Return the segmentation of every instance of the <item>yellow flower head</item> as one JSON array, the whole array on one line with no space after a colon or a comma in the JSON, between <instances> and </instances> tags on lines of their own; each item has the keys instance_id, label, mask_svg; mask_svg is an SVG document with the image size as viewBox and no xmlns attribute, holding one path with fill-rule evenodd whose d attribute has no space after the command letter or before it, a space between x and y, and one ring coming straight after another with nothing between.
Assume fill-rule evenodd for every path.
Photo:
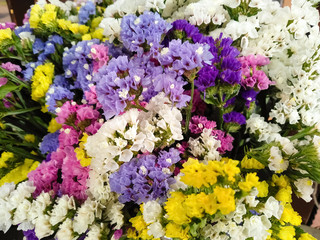
<instances>
[{"instance_id":1,"label":"yellow flower head","mask_svg":"<svg viewBox=\"0 0 320 240\"><path fill-rule=\"evenodd\" d=\"M284 226L283 228L282 226L278 234L276 235L282 240L296 240L295 237L295 228L292 226Z\"/></svg>"},{"instance_id":2,"label":"yellow flower head","mask_svg":"<svg viewBox=\"0 0 320 240\"><path fill-rule=\"evenodd\" d=\"M24 137L24 138L27 142L34 143L35 141L35 135L31 134L26 134Z\"/></svg>"},{"instance_id":3,"label":"yellow flower head","mask_svg":"<svg viewBox=\"0 0 320 240\"><path fill-rule=\"evenodd\" d=\"M275 174L272 177L272 182L273 184L271 185L275 186L279 186L280 188L284 188L288 186L290 186L290 179L285 175L281 175L279 176Z\"/></svg>"},{"instance_id":4,"label":"yellow flower head","mask_svg":"<svg viewBox=\"0 0 320 240\"><path fill-rule=\"evenodd\" d=\"M204 173L205 171L205 165L199 162L197 159L189 158L187 162L183 164L183 168L184 167L181 171L185 175L181 177L181 181L190 186L197 187L195 188L199 188L203 185L208 187L208 184L206 180L205 179Z\"/></svg>"},{"instance_id":5,"label":"yellow flower head","mask_svg":"<svg viewBox=\"0 0 320 240\"><path fill-rule=\"evenodd\" d=\"M64 30L68 30L69 29L69 25L73 24L71 23L72 22L64 19L58 19L57 22L58 22L58 26L62 29Z\"/></svg>"},{"instance_id":6,"label":"yellow flower head","mask_svg":"<svg viewBox=\"0 0 320 240\"><path fill-rule=\"evenodd\" d=\"M96 29L93 33L91 33L92 38L96 38L100 40L105 41L103 33L105 31L101 28Z\"/></svg>"},{"instance_id":7,"label":"yellow flower head","mask_svg":"<svg viewBox=\"0 0 320 240\"><path fill-rule=\"evenodd\" d=\"M233 189L229 188L223 188L218 186L214 189L214 193L216 196L217 201L218 205L218 208L221 212L222 214L226 215L235 210L236 206L235 204L235 200L234 196L235 192Z\"/></svg>"},{"instance_id":8,"label":"yellow flower head","mask_svg":"<svg viewBox=\"0 0 320 240\"><path fill-rule=\"evenodd\" d=\"M81 166L86 167L90 165L91 161L91 159L86 153L84 145L87 141L88 136L85 132L83 136L80 140L80 142L79 147L74 150L77 156L77 157L80 161Z\"/></svg>"},{"instance_id":9,"label":"yellow flower head","mask_svg":"<svg viewBox=\"0 0 320 240\"><path fill-rule=\"evenodd\" d=\"M1 129L5 129L6 127L4 123L0 122L0 127Z\"/></svg>"},{"instance_id":10,"label":"yellow flower head","mask_svg":"<svg viewBox=\"0 0 320 240\"><path fill-rule=\"evenodd\" d=\"M232 182L235 182L235 176L240 173L240 168L236 166L239 164L239 161L234 160L227 158L222 158L222 160L221 161L225 163L223 166L224 173L228 176L228 180Z\"/></svg>"},{"instance_id":11,"label":"yellow flower head","mask_svg":"<svg viewBox=\"0 0 320 240\"><path fill-rule=\"evenodd\" d=\"M303 233L303 235L302 233L298 239L299 240L317 240L317 239L313 237L313 236L308 233Z\"/></svg>"},{"instance_id":12,"label":"yellow flower head","mask_svg":"<svg viewBox=\"0 0 320 240\"><path fill-rule=\"evenodd\" d=\"M192 218L194 217L199 218L203 217L204 210L201 199L205 197L206 196L202 196L206 194L203 193L199 193L201 194L192 194L187 196L184 203L186 214L187 212L188 217Z\"/></svg>"},{"instance_id":13,"label":"yellow flower head","mask_svg":"<svg viewBox=\"0 0 320 240\"><path fill-rule=\"evenodd\" d=\"M238 184L240 189L246 192L252 191L250 190L254 187L257 187L259 184L259 177L255 175L257 174L255 173L248 173L246 176L245 181L243 182L239 182L239 184Z\"/></svg>"},{"instance_id":14,"label":"yellow flower head","mask_svg":"<svg viewBox=\"0 0 320 240\"><path fill-rule=\"evenodd\" d=\"M9 28L5 28L7 29L1 29L0 32L0 42L1 42L5 40L11 40L12 38L12 30Z\"/></svg>"},{"instance_id":15,"label":"yellow flower head","mask_svg":"<svg viewBox=\"0 0 320 240\"><path fill-rule=\"evenodd\" d=\"M257 197L267 197L268 193L268 188L269 186L267 182L265 181L261 181L263 182L259 182L259 183L256 187L259 193L258 193Z\"/></svg>"},{"instance_id":16,"label":"yellow flower head","mask_svg":"<svg viewBox=\"0 0 320 240\"><path fill-rule=\"evenodd\" d=\"M282 214L281 217L280 221L283 225L287 223L289 223L295 226L297 226L301 225L302 221L302 219L298 212L294 211L290 203L288 203L284 205L284 209Z\"/></svg>"},{"instance_id":17,"label":"yellow flower head","mask_svg":"<svg viewBox=\"0 0 320 240\"><path fill-rule=\"evenodd\" d=\"M32 82L31 87L32 91L31 95L32 99L36 101L40 100L40 98L44 97L50 86L53 80L54 74L54 66L51 62L47 62L47 63L38 66L35 70L35 72L31 80Z\"/></svg>"},{"instance_id":18,"label":"yellow flower head","mask_svg":"<svg viewBox=\"0 0 320 240\"><path fill-rule=\"evenodd\" d=\"M187 214L186 210L184 206L184 202L186 198L186 196L181 192L172 192L171 195L172 196L168 198L164 208L165 208L166 211L168 215L168 220L170 220L176 223L177 224L182 225L190 222L191 221Z\"/></svg>"},{"instance_id":19,"label":"yellow flower head","mask_svg":"<svg viewBox=\"0 0 320 240\"><path fill-rule=\"evenodd\" d=\"M53 133L60 129L62 126L61 124L57 123L56 119L54 118L53 117L49 123L48 130L49 133Z\"/></svg>"},{"instance_id":20,"label":"yellow flower head","mask_svg":"<svg viewBox=\"0 0 320 240\"><path fill-rule=\"evenodd\" d=\"M179 225L171 222L169 222L166 226L165 230L166 234L167 237L171 238L175 238L183 240L187 240L190 239L188 232L189 232L189 226L185 227L187 228L181 228L183 227Z\"/></svg>"},{"instance_id":21,"label":"yellow flower head","mask_svg":"<svg viewBox=\"0 0 320 240\"><path fill-rule=\"evenodd\" d=\"M257 160L253 158L248 158L247 155L242 159L241 163L241 167L247 169L261 169L265 168L265 166Z\"/></svg>"},{"instance_id":22,"label":"yellow flower head","mask_svg":"<svg viewBox=\"0 0 320 240\"><path fill-rule=\"evenodd\" d=\"M281 188L278 192L275 197L277 200L285 203L289 203L292 202L292 188L289 186L288 186L284 188Z\"/></svg>"},{"instance_id":23,"label":"yellow flower head","mask_svg":"<svg viewBox=\"0 0 320 240\"><path fill-rule=\"evenodd\" d=\"M48 27L53 26L54 22L55 23L57 15L57 12L53 11L46 11L41 17L41 22L47 26Z\"/></svg>"},{"instance_id":24,"label":"yellow flower head","mask_svg":"<svg viewBox=\"0 0 320 240\"><path fill-rule=\"evenodd\" d=\"M41 5L36 4L31 8L29 21L31 29L32 28L37 28L40 21L40 16L42 11L43 11L41 7L39 6Z\"/></svg>"}]
</instances>

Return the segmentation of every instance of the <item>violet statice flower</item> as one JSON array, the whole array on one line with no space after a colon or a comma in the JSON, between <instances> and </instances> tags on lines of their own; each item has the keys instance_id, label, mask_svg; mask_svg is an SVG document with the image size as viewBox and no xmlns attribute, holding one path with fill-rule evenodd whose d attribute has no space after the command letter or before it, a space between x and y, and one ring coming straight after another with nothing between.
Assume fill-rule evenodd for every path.
<instances>
[{"instance_id":1,"label":"violet statice flower","mask_svg":"<svg viewBox=\"0 0 320 240\"><path fill-rule=\"evenodd\" d=\"M203 68L202 67L198 73L198 77L195 81L194 83L196 87L197 87L199 91L205 91L206 88L210 87L215 86L215 80L219 73L219 70L213 65L205 64Z\"/></svg>"},{"instance_id":2,"label":"violet statice flower","mask_svg":"<svg viewBox=\"0 0 320 240\"><path fill-rule=\"evenodd\" d=\"M45 98L48 111L52 113L55 113L57 108L59 104L56 102L60 101L60 104L64 102L62 101L72 100L74 96L74 93L69 90L70 89L58 85L52 84L48 90L46 94L46 98Z\"/></svg>"},{"instance_id":3,"label":"violet statice flower","mask_svg":"<svg viewBox=\"0 0 320 240\"><path fill-rule=\"evenodd\" d=\"M26 240L39 240L36 235L35 233L35 229L30 230L24 231L23 230L23 234Z\"/></svg>"},{"instance_id":4,"label":"violet statice flower","mask_svg":"<svg viewBox=\"0 0 320 240\"><path fill-rule=\"evenodd\" d=\"M79 22L82 24L86 24L89 19L90 19L90 15L95 15L96 11L95 5L92 1L88 1L80 8L78 16L79 16Z\"/></svg>"},{"instance_id":5,"label":"violet statice flower","mask_svg":"<svg viewBox=\"0 0 320 240\"><path fill-rule=\"evenodd\" d=\"M198 134L203 132L203 129L212 129L216 127L216 122L208 120L205 116L193 116L191 119L189 127L190 131L194 134Z\"/></svg>"},{"instance_id":6,"label":"violet statice flower","mask_svg":"<svg viewBox=\"0 0 320 240\"><path fill-rule=\"evenodd\" d=\"M0 30L10 28L11 30L15 30L14 29L16 26L16 24L12 22L8 22L4 23L0 23Z\"/></svg>"},{"instance_id":7,"label":"violet statice flower","mask_svg":"<svg viewBox=\"0 0 320 240\"><path fill-rule=\"evenodd\" d=\"M245 90L241 89L240 94L243 99L245 99L246 103L245 101L245 104L248 109L250 107L250 103L256 101L256 97L258 93L258 92L253 89L251 89Z\"/></svg>"},{"instance_id":8,"label":"violet statice flower","mask_svg":"<svg viewBox=\"0 0 320 240\"><path fill-rule=\"evenodd\" d=\"M19 34L24 32L33 34L33 30L30 28L30 24L28 23L26 24L25 24L22 26L16 27L14 30L15 34L19 37L20 37Z\"/></svg>"},{"instance_id":9,"label":"violet statice flower","mask_svg":"<svg viewBox=\"0 0 320 240\"><path fill-rule=\"evenodd\" d=\"M92 76L93 68L91 53L91 46L95 44L99 44L100 42L97 38L89 41L83 41L79 42L71 48L64 53L63 60L63 65L65 73L65 77L68 78L76 77L76 80L74 84L74 88L79 88L85 91L89 91L89 85L92 80Z\"/></svg>"},{"instance_id":10,"label":"violet statice flower","mask_svg":"<svg viewBox=\"0 0 320 240\"><path fill-rule=\"evenodd\" d=\"M24 80L27 81L31 80L32 77L35 69L37 66L42 65L43 62L37 61L39 62L31 62L27 64L26 64L25 68L26 66L25 70L22 71L23 77Z\"/></svg>"},{"instance_id":11,"label":"violet statice flower","mask_svg":"<svg viewBox=\"0 0 320 240\"><path fill-rule=\"evenodd\" d=\"M41 143L39 148L42 154L50 153L55 151L58 149L59 145L59 141L58 139L59 135L59 131L57 131L53 133L50 133L44 136Z\"/></svg>"},{"instance_id":12,"label":"violet statice flower","mask_svg":"<svg viewBox=\"0 0 320 240\"><path fill-rule=\"evenodd\" d=\"M132 51L137 52L139 57L143 54L144 50L151 51L152 54L155 51L160 47L160 43L162 35L167 33L170 28L171 28L171 24L162 19L158 13L145 12L138 17L134 15L128 15L122 18L121 27L120 37L125 47Z\"/></svg>"},{"instance_id":13,"label":"violet statice flower","mask_svg":"<svg viewBox=\"0 0 320 240\"><path fill-rule=\"evenodd\" d=\"M223 118L224 122L228 123L232 122L230 123L236 123L240 125L246 124L246 119L244 115L238 112L232 111L232 112L224 114L223 113Z\"/></svg>"},{"instance_id":14,"label":"violet statice flower","mask_svg":"<svg viewBox=\"0 0 320 240\"><path fill-rule=\"evenodd\" d=\"M41 40L43 39L37 38L36 38L32 46L33 53L36 54L37 54L43 51L45 47L45 45L43 41Z\"/></svg>"},{"instance_id":15,"label":"violet statice flower","mask_svg":"<svg viewBox=\"0 0 320 240\"><path fill-rule=\"evenodd\" d=\"M162 168L157 162L157 157L153 155L144 155L139 158L133 158L130 162L122 164L118 172L116 172L110 175L109 180L111 190L119 194L119 200L121 203L132 202L139 204L146 201L160 199L160 202L164 202L166 200L167 192L169 189L169 185L175 181L169 168ZM171 157L175 156L175 153L170 155ZM175 161L178 157L174 157Z\"/></svg>"},{"instance_id":16,"label":"violet statice flower","mask_svg":"<svg viewBox=\"0 0 320 240\"><path fill-rule=\"evenodd\" d=\"M169 151L164 151L164 150L159 152L159 157L158 155L157 163L158 163L160 167L165 168L169 168L174 164L180 161L181 160L180 155L180 151L174 148L170 148Z\"/></svg>"}]
</instances>

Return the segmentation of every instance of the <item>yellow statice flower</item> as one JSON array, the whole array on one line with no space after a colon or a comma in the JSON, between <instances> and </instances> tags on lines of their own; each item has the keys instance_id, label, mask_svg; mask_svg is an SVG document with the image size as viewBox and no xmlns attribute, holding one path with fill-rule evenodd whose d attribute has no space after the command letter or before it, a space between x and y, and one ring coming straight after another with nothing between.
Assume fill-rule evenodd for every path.
<instances>
[{"instance_id":1,"label":"yellow statice flower","mask_svg":"<svg viewBox=\"0 0 320 240\"><path fill-rule=\"evenodd\" d=\"M0 161L0 168L7 167L6 161L9 160L9 159L14 157L14 154L11 152L4 152L1 154Z\"/></svg>"},{"instance_id":2,"label":"yellow statice flower","mask_svg":"<svg viewBox=\"0 0 320 240\"><path fill-rule=\"evenodd\" d=\"M41 22L46 25L46 27L54 26L52 25L55 23L57 15L57 12L55 11L45 11L41 17Z\"/></svg>"},{"instance_id":3,"label":"yellow statice flower","mask_svg":"<svg viewBox=\"0 0 320 240\"><path fill-rule=\"evenodd\" d=\"M248 158L247 155L242 159L241 163L241 167L247 169L264 169L265 167L264 165L257 160L253 158Z\"/></svg>"},{"instance_id":4,"label":"yellow statice flower","mask_svg":"<svg viewBox=\"0 0 320 240\"><path fill-rule=\"evenodd\" d=\"M49 123L48 130L49 133L53 133L60 129L62 126L61 124L57 123L56 119L54 118L53 117Z\"/></svg>"},{"instance_id":5,"label":"yellow statice flower","mask_svg":"<svg viewBox=\"0 0 320 240\"><path fill-rule=\"evenodd\" d=\"M279 233L276 235L282 240L296 240L295 237L295 228L292 226L283 226L285 227L281 227Z\"/></svg>"},{"instance_id":6,"label":"yellow statice flower","mask_svg":"<svg viewBox=\"0 0 320 240\"><path fill-rule=\"evenodd\" d=\"M228 158L222 158L222 160L220 161L224 162L223 168L224 172L228 177L228 180L232 182L235 182L235 176L240 173L240 168L236 166L239 164L239 161L230 159Z\"/></svg>"},{"instance_id":7,"label":"yellow statice flower","mask_svg":"<svg viewBox=\"0 0 320 240\"><path fill-rule=\"evenodd\" d=\"M97 17L93 19L92 19L91 23L91 27L92 29L96 29L99 25L100 23L103 19L103 17Z\"/></svg>"},{"instance_id":8,"label":"yellow statice flower","mask_svg":"<svg viewBox=\"0 0 320 240\"><path fill-rule=\"evenodd\" d=\"M5 40L11 40L12 38L12 30L9 28L5 28L7 29L1 29L0 32L0 42L1 42Z\"/></svg>"},{"instance_id":9,"label":"yellow statice flower","mask_svg":"<svg viewBox=\"0 0 320 240\"><path fill-rule=\"evenodd\" d=\"M36 4L31 8L29 21L31 29L32 28L37 28L40 21L40 16L42 11L43 11L41 7L39 6L41 5Z\"/></svg>"},{"instance_id":10,"label":"yellow statice flower","mask_svg":"<svg viewBox=\"0 0 320 240\"><path fill-rule=\"evenodd\" d=\"M91 159L86 153L84 145L87 141L88 136L85 132L80 140L80 142L79 147L74 150L77 156L77 157L80 161L81 166L86 167L90 165L91 161Z\"/></svg>"},{"instance_id":11,"label":"yellow statice flower","mask_svg":"<svg viewBox=\"0 0 320 240\"><path fill-rule=\"evenodd\" d=\"M234 196L235 192L233 189L229 188L223 188L218 186L214 189L214 193L216 196L217 201L218 205L218 208L221 212L222 214L226 215L235 210L236 207L235 200Z\"/></svg>"},{"instance_id":12,"label":"yellow statice flower","mask_svg":"<svg viewBox=\"0 0 320 240\"><path fill-rule=\"evenodd\" d=\"M280 189L275 196L275 198L279 201L283 202L284 203L288 203L292 202L292 188L289 186L288 186L284 188L280 188Z\"/></svg>"},{"instance_id":13,"label":"yellow statice flower","mask_svg":"<svg viewBox=\"0 0 320 240\"><path fill-rule=\"evenodd\" d=\"M136 229L129 229L127 235L128 238L137 239L154 239L153 236L148 235L148 230L147 225L143 219L143 215L139 215L135 217L134 217L129 220L132 224L132 227Z\"/></svg>"},{"instance_id":14,"label":"yellow statice flower","mask_svg":"<svg viewBox=\"0 0 320 240\"><path fill-rule=\"evenodd\" d=\"M82 41L87 41L92 39L91 35L89 34L84 34L82 37Z\"/></svg>"},{"instance_id":15,"label":"yellow statice flower","mask_svg":"<svg viewBox=\"0 0 320 240\"><path fill-rule=\"evenodd\" d=\"M259 182L259 183L256 187L259 193L258 193L257 197L267 197L268 195L268 191L269 193L268 188L269 186L267 182L265 181L261 181L263 182Z\"/></svg>"},{"instance_id":16,"label":"yellow statice flower","mask_svg":"<svg viewBox=\"0 0 320 240\"><path fill-rule=\"evenodd\" d=\"M170 222L166 225L165 231L166 233L166 237L173 238L181 239L182 240L186 240L190 239L190 237L188 233L189 231L189 226L185 227L187 228L182 228L180 225Z\"/></svg>"},{"instance_id":17,"label":"yellow statice flower","mask_svg":"<svg viewBox=\"0 0 320 240\"><path fill-rule=\"evenodd\" d=\"M282 214L281 217L280 221L283 225L287 223L289 223L295 226L297 226L301 225L302 221L302 219L298 212L294 211L290 203L288 203L284 205L284 209Z\"/></svg>"},{"instance_id":18,"label":"yellow statice flower","mask_svg":"<svg viewBox=\"0 0 320 240\"><path fill-rule=\"evenodd\" d=\"M252 191L250 190L254 187L257 187L259 184L259 177L255 175L257 174L255 173L248 173L246 176L245 181L243 182L239 182L239 184L238 184L240 189L246 192Z\"/></svg>"},{"instance_id":19,"label":"yellow statice flower","mask_svg":"<svg viewBox=\"0 0 320 240\"><path fill-rule=\"evenodd\" d=\"M205 195L201 200L201 204L204 206L205 212L211 215L215 214L218 211L219 205L217 201L217 196L215 194L211 193L212 194Z\"/></svg>"},{"instance_id":20,"label":"yellow statice flower","mask_svg":"<svg viewBox=\"0 0 320 240\"><path fill-rule=\"evenodd\" d=\"M1 186L5 183L13 182L16 184L26 179L29 172L34 170L38 167L39 163L40 162L35 162L34 160L30 159L25 159L24 163L16 168L12 170L2 178L0 180L0 186Z\"/></svg>"},{"instance_id":21,"label":"yellow statice flower","mask_svg":"<svg viewBox=\"0 0 320 240\"><path fill-rule=\"evenodd\" d=\"M51 62L47 62L47 63L38 66L35 70L35 72L31 80L32 81L31 88L32 89L31 96L33 100L37 101L41 98L44 97L47 91L52 83L54 75L54 66Z\"/></svg>"},{"instance_id":22,"label":"yellow statice flower","mask_svg":"<svg viewBox=\"0 0 320 240\"><path fill-rule=\"evenodd\" d=\"M24 138L27 142L34 143L35 141L35 135L31 134L26 134L24 137Z\"/></svg>"},{"instance_id":23,"label":"yellow statice flower","mask_svg":"<svg viewBox=\"0 0 320 240\"><path fill-rule=\"evenodd\" d=\"M69 27L68 26L72 24L71 21L63 19L58 19L57 22L58 22L58 26L62 29L65 30L69 30Z\"/></svg>"},{"instance_id":24,"label":"yellow statice flower","mask_svg":"<svg viewBox=\"0 0 320 240\"><path fill-rule=\"evenodd\" d=\"M182 225L190 222L191 221L187 214L186 210L184 206L184 202L186 198L186 196L181 192L172 192L170 197L168 198L164 208L165 208L166 211L168 215L168 220L170 220L176 223L177 224Z\"/></svg>"},{"instance_id":25,"label":"yellow statice flower","mask_svg":"<svg viewBox=\"0 0 320 240\"><path fill-rule=\"evenodd\" d=\"M201 201L198 201L205 196L202 196L206 194L202 193L199 193L201 194L192 194L187 196L184 203L185 210L188 216L188 217L192 218L194 217L199 218L203 217L204 211L204 209Z\"/></svg>"},{"instance_id":26,"label":"yellow statice flower","mask_svg":"<svg viewBox=\"0 0 320 240\"><path fill-rule=\"evenodd\" d=\"M279 186L280 188L284 188L288 186L290 186L290 181L288 177L284 175L281 175L279 176L275 174L272 177L272 186Z\"/></svg>"},{"instance_id":27,"label":"yellow statice flower","mask_svg":"<svg viewBox=\"0 0 320 240\"><path fill-rule=\"evenodd\" d=\"M298 239L299 240L317 240L317 239L313 237L313 236L308 233L303 233L303 235L302 233Z\"/></svg>"},{"instance_id":28,"label":"yellow statice flower","mask_svg":"<svg viewBox=\"0 0 320 240\"><path fill-rule=\"evenodd\" d=\"M99 28L97 29L93 32L91 33L91 37L94 38L98 39L102 41L103 41L107 40L105 39L103 34L104 30L105 29Z\"/></svg>"},{"instance_id":29,"label":"yellow statice flower","mask_svg":"<svg viewBox=\"0 0 320 240\"><path fill-rule=\"evenodd\" d=\"M203 185L208 187L208 184L204 177L204 174L205 168L204 164L199 163L199 161L197 159L189 158L188 161L183 164L183 169L181 169L181 172L185 175L181 177L181 181L190 186L197 187L195 188L199 188Z\"/></svg>"}]
</instances>

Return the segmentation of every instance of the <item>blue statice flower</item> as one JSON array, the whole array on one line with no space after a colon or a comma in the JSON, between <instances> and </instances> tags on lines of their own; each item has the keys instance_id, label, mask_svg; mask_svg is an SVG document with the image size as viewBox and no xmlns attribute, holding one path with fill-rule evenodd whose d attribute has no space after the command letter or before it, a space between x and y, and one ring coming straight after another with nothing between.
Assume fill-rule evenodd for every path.
<instances>
[{"instance_id":1,"label":"blue statice flower","mask_svg":"<svg viewBox=\"0 0 320 240\"><path fill-rule=\"evenodd\" d=\"M92 77L93 67L91 55L90 56L91 50L91 46L95 44L99 44L100 42L97 38L89 41L83 41L79 42L71 48L64 53L63 60L63 66L65 73L65 78L71 78L75 76L76 80L74 84L74 88L79 88L85 91L89 91L89 84L91 83Z\"/></svg>"},{"instance_id":2,"label":"blue statice flower","mask_svg":"<svg viewBox=\"0 0 320 240\"><path fill-rule=\"evenodd\" d=\"M157 162L157 157L153 155L144 155L139 158L133 158L130 162L122 164L118 172L116 172L110 175L109 180L111 190L119 194L120 194L119 199L120 203L133 202L140 204L145 201L160 199L160 202L164 202L166 200L167 192L169 189L170 184L176 182L172 176L172 172L166 167L161 167ZM177 158L174 153L167 156L170 157L175 161ZM163 163L163 158L160 162Z\"/></svg>"},{"instance_id":3,"label":"blue statice flower","mask_svg":"<svg viewBox=\"0 0 320 240\"><path fill-rule=\"evenodd\" d=\"M22 71L23 77L24 80L27 81L31 80L32 77L34 73L35 68L38 66L43 64L44 63L39 61L37 62L31 62L25 65L26 68Z\"/></svg>"},{"instance_id":4,"label":"blue statice flower","mask_svg":"<svg viewBox=\"0 0 320 240\"><path fill-rule=\"evenodd\" d=\"M55 151L57 150L59 146L59 142L58 138L60 133L59 134L59 130L53 133L50 133L44 136L41 143L40 144L40 148L39 148L42 154L50 153Z\"/></svg>"},{"instance_id":5,"label":"blue statice flower","mask_svg":"<svg viewBox=\"0 0 320 240\"><path fill-rule=\"evenodd\" d=\"M79 22L82 24L86 24L89 19L90 19L90 15L95 15L96 11L95 5L92 1L88 1L80 8L79 13Z\"/></svg>"},{"instance_id":6,"label":"blue statice flower","mask_svg":"<svg viewBox=\"0 0 320 240\"><path fill-rule=\"evenodd\" d=\"M33 49L33 53L36 54L37 54L43 51L45 47L45 43L39 38L36 38L32 46Z\"/></svg>"},{"instance_id":7,"label":"blue statice flower","mask_svg":"<svg viewBox=\"0 0 320 240\"><path fill-rule=\"evenodd\" d=\"M168 168L172 166L174 164L180 161L181 160L180 155L180 151L174 148L170 148L169 151L164 151L164 150L159 152L159 157L158 155L157 163L158 163L160 167L164 168Z\"/></svg>"},{"instance_id":8,"label":"blue statice flower","mask_svg":"<svg viewBox=\"0 0 320 240\"><path fill-rule=\"evenodd\" d=\"M57 107L57 101L61 101L60 105L62 105L63 101L69 100L73 99L74 93L70 91L70 85L63 76L59 75L58 74L55 78L54 83L51 85L46 94L46 105L48 105L47 109L54 114Z\"/></svg>"},{"instance_id":9,"label":"blue statice flower","mask_svg":"<svg viewBox=\"0 0 320 240\"><path fill-rule=\"evenodd\" d=\"M32 34L33 32L34 31L30 28L30 24L28 23L24 24L23 26L17 27L16 27L14 31L17 36L19 36L20 33L27 32L28 34L28 32Z\"/></svg>"},{"instance_id":10,"label":"blue statice flower","mask_svg":"<svg viewBox=\"0 0 320 240\"><path fill-rule=\"evenodd\" d=\"M51 43L62 45L63 43L63 39L60 35L54 34L55 35L50 35L48 41L53 42Z\"/></svg>"},{"instance_id":11,"label":"blue statice flower","mask_svg":"<svg viewBox=\"0 0 320 240\"><path fill-rule=\"evenodd\" d=\"M63 44L63 40L61 36L57 35L51 35L48 40L49 41L43 42L40 38L36 38L33 45L33 53L35 54L39 54L38 57L38 61L43 62L47 59L48 55L54 54L56 50L56 45L61 45Z\"/></svg>"},{"instance_id":12,"label":"blue statice flower","mask_svg":"<svg viewBox=\"0 0 320 240\"><path fill-rule=\"evenodd\" d=\"M224 122L229 123L236 123L240 125L242 125L246 124L246 119L244 115L238 112L232 111L232 112L224 114L223 113L223 118Z\"/></svg>"},{"instance_id":13,"label":"blue statice flower","mask_svg":"<svg viewBox=\"0 0 320 240\"><path fill-rule=\"evenodd\" d=\"M158 13L149 12L145 12L138 17L134 15L128 15L123 18L121 24L121 29L120 36L123 43L125 47L132 51L137 52L140 57L143 54L144 50L150 51L152 53L157 50L160 46L161 39L163 34L167 33L170 28L171 28L171 24L162 19Z\"/></svg>"}]
</instances>

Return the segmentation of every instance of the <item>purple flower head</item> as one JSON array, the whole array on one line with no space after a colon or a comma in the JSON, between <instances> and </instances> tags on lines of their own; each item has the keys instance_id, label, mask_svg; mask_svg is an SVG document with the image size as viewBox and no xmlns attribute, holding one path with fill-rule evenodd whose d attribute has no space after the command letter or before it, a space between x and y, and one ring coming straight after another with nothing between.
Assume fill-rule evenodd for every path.
<instances>
[{"instance_id":1,"label":"purple flower head","mask_svg":"<svg viewBox=\"0 0 320 240\"><path fill-rule=\"evenodd\" d=\"M216 137L221 143L221 146L216 150L218 150L220 154L225 154L226 151L231 151L233 149L233 145L232 144L234 139L230 134L226 134L224 131L218 130L217 129L212 131L212 135Z\"/></svg>"},{"instance_id":2,"label":"purple flower head","mask_svg":"<svg viewBox=\"0 0 320 240\"><path fill-rule=\"evenodd\" d=\"M16 26L16 24L12 22L8 22L4 23L0 23L0 30L10 28L11 30L15 30L14 29Z\"/></svg>"},{"instance_id":3,"label":"purple flower head","mask_svg":"<svg viewBox=\"0 0 320 240\"><path fill-rule=\"evenodd\" d=\"M174 164L180 161L181 160L180 155L180 151L174 148L170 148L170 150L168 151L160 151L157 163L158 163L160 167L164 168L168 168L172 166Z\"/></svg>"},{"instance_id":4,"label":"purple flower head","mask_svg":"<svg viewBox=\"0 0 320 240\"><path fill-rule=\"evenodd\" d=\"M169 185L174 182L171 171L166 167L161 167L161 164L165 164L163 158L168 157L172 158L172 162L179 161L179 152L172 150L168 152L162 152L160 163L157 163L157 157L153 155L144 155L139 158L133 158L130 162L122 164L119 171L110 175L109 179L111 191L113 191L120 194L119 199L121 203L129 202L133 201L139 204L150 200L154 200L159 198L162 202L166 200L167 192L169 189Z\"/></svg>"},{"instance_id":5,"label":"purple flower head","mask_svg":"<svg viewBox=\"0 0 320 240\"><path fill-rule=\"evenodd\" d=\"M89 19L90 19L90 15L95 15L96 11L96 9L95 5L92 1L88 1L80 8L79 13L79 22L82 24L86 24Z\"/></svg>"},{"instance_id":6,"label":"purple flower head","mask_svg":"<svg viewBox=\"0 0 320 240\"><path fill-rule=\"evenodd\" d=\"M64 100L62 101L72 100L74 95L74 93L72 92L67 88L57 85L54 84L50 86L50 87L46 94L46 105L48 105L47 109L54 114L57 106L57 101L59 101Z\"/></svg>"},{"instance_id":7,"label":"purple flower head","mask_svg":"<svg viewBox=\"0 0 320 240\"><path fill-rule=\"evenodd\" d=\"M245 90L241 91L241 97L246 100L246 103L245 104L248 109L250 107L250 103L255 101L256 99L256 95L257 97L258 92L253 89L248 89L250 90Z\"/></svg>"},{"instance_id":8,"label":"purple flower head","mask_svg":"<svg viewBox=\"0 0 320 240\"><path fill-rule=\"evenodd\" d=\"M28 23L26 24L22 25L24 26L16 27L14 30L15 34L19 37L19 34L23 32L28 32L32 34L33 32L34 31L30 28L30 24Z\"/></svg>"},{"instance_id":9,"label":"purple flower head","mask_svg":"<svg viewBox=\"0 0 320 240\"><path fill-rule=\"evenodd\" d=\"M162 35L168 32L171 27L171 24L162 19L158 13L145 12L138 17L134 15L128 15L123 18L121 24L121 29L120 36L123 43L125 47L132 51L137 52L140 57L145 50L153 52L159 48Z\"/></svg>"},{"instance_id":10,"label":"purple flower head","mask_svg":"<svg viewBox=\"0 0 320 240\"><path fill-rule=\"evenodd\" d=\"M55 35L50 35L48 39L48 41L50 41L55 44L62 45L63 43L63 39L60 35L54 34Z\"/></svg>"},{"instance_id":11,"label":"purple flower head","mask_svg":"<svg viewBox=\"0 0 320 240\"><path fill-rule=\"evenodd\" d=\"M31 230L23 231L23 234L26 239L27 240L39 240L36 235L35 232L34 228L33 230Z\"/></svg>"},{"instance_id":12,"label":"purple flower head","mask_svg":"<svg viewBox=\"0 0 320 240\"><path fill-rule=\"evenodd\" d=\"M234 71L230 69L225 69L224 71L220 72L219 79L220 77L221 82L226 83L232 85L239 84L241 79L241 71Z\"/></svg>"},{"instance_id":13,"label":"purple flower head","mask_svg":"<svg viewBox=\"0 0 320 240\"><path fill-rule=\"evenodd\" d=\"M213 65L211 65L205 64L203 68L198 72L198 78L195 79L195 85L198 89L200 91L205 91L206 88L210 87L215 86L215 80L219 73L218 69Z\"/></svg>"},{"instance_id":14,"label":"purple flower head","mask_svg":"<svg viewBox=\"0 0 320 240\"><path fill-rule=\"evenodd\" d=\"M234 112L227 113L223 115L223 118L224 122L229 123L236 123L240 125L242 125L246 123L246 119L244 115L238 112L232 111Z\"/></svg>"},{"instance_id":15,"label":"purple flower head","mask_svg":"<svg viewBox=\"0 0 320 240\"><path fill-rule=\"evenodd\" d=\"M216 123L213 121L208 120L206 117L202 116L193 116L191 119L189 127L191 132L191 133L196 134L202 133L204 128L208 129L212 129L216 127Z\"/></svg>"},{"instance_id":16,"label":"purple flower head","mask_svg":"<svg viewBox=\"0 0 320 240\"><path fill-rule=\"evenodd\" d=\"M58 149L59 145L59 141L58 139L59 135L59 131L54 132L56 133L50 133L44 136L41 143L40 144L40 150L42 154L50 153L56 151Z\"/></svg>"}]
</instances>

